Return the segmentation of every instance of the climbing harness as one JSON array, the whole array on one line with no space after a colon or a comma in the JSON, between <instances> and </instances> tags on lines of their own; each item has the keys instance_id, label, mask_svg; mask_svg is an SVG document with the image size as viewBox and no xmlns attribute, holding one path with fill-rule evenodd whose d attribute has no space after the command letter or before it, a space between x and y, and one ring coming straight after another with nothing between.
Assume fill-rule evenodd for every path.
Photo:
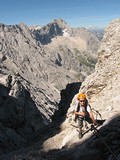
<instances>
[{"instance_id":1,"label":"climbing harness","mask_svg":"<svg viewBox=\"0 0 120 160\"><path fill-rule=\"evenodd\" d=\"M110 148L102 138L99 134L99 132L97 128L93 125L91 125L91 131L94 131L95 134L96 132L98 136L104 144L109 151L111 153L115 160L118 160L116 156Z\"/></svg>"}]
</instances>

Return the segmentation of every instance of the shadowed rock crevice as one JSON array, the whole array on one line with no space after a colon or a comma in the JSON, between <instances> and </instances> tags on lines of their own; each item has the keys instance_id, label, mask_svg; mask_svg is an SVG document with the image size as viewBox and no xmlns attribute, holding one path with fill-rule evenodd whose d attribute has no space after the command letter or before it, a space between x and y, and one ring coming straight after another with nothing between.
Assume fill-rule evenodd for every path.
<instances>
[{"instance_id":1,"label":"shadowed rock crevice","mask_svg":"<svg viewBox=\"0 0 120 160\"><path fill-rule=\"evenodd\" d=\"M60 122L64 121L64 119L66 115L68 108L69 108L73 98L75 94L77 94L79 91L80 85L81 87L81 82L73 82L75 83L68 84L65 89L62 90L60 94L61 95L61 99L59 103L59 110L56 111L52 119L54 121L58 120L57 121L61 120L60 121ZM59 116L59 120L58 118Z\"/></svg>"},{"instance_id":2,"label":"shadowed rock crevice","mask_svg":"<svg viewBox=\"0 0 120 160\"><path fill-rule=\"evenodd\" d=\"M31 138L27 144L28 146L33 144L38 141L39 141L41 145L43 144L45 140L49 139L50 137L54 137L56 135L61 132L61 130L60 126L64 121L66 119L66 115L67 111L70 106L72 100L75 94L78 93L79 89L81 85L81 82L73 82L75 83L68 84L65 89L61 91L61 101L60 99L58 110L56 110L52 118L52 122L50 124L43 128L44 129L40 132L38 132L32 137Z\"/></svg>"}]
</instances>

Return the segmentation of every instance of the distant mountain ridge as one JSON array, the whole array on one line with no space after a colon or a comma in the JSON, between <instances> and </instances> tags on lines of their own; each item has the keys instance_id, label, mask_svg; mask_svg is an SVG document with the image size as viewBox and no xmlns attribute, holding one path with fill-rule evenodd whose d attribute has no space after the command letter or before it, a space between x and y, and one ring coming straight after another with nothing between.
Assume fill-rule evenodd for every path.
<instances>
[{"instance_id":1,"label":"distant mountain ridge","mask_svg":"<svg viewBox=\"0 0 120 160\"><path fill-rule=\"evenodd\" d=\"M51 42L52 41L51 39L57 36L63 36L64 32L68 32L70 36L73 36L73 32L79 35L79 30L83 30L81 29L85 30L86 29L86 31L90 31L96 35L94 36L98 36L96 37L101 39L100 40L103 38L103 30L101 29L95 28L83 28L85 27L71 28L64 20L60 19L56 19L58 20L55 20L52 22L48 24L47 25L40 28L39 29L37 25L37 28L36 26L32 28L32 30L35 35L37 40L41 42L42 44L46 44ZM30 28L31 30L31 27Z\"/></svg>"},{"instance_id":2,"label":"distant mountain ridge","mask_svg":"<svg viewBox=\"0 0 120 160\"><path fill-rule=\"evenodd\" d=\"M102 28L99 28L95 26L90 26L85 28L90 31L96 35L101 41L102 39L104 34L104 30L106 29Z\"/></svg>"}]
</instances>

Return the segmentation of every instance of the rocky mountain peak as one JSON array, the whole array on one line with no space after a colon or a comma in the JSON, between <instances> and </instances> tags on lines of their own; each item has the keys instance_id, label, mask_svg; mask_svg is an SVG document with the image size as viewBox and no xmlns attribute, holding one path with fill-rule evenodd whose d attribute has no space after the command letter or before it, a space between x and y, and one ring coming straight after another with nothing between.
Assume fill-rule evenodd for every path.
<instances>
[{"instance_id":1,"label":"rocky mountain peak","mask_svg":"<svg viewBox=\"0 0 120 160\"><path fill-rule=\"evenodd\" d=\"M53 23L58 25L63 29L68 28L68 25L66 21L60 18L58 19L53 20L52 24Z\"/></svg>"},{"instance_id":2,"label":"rocky mountain peak","mask_svg":"<svg viewBox=\"0 0 120 160\"><path fill-rule=\"evenodd\" d=\"M50 23L49 23L41 28L42 29L36 29L38 30L34 29L34 31L32 28L32 30L35 35L37 40L41 42L43 44L47 44L51 42L52 41L51 39L58 36L62 36L63 34L63 30L68 28L68 25L67 24L64 20L60 19L56 19L54 20Z\"/></svg>"}]
</instances>

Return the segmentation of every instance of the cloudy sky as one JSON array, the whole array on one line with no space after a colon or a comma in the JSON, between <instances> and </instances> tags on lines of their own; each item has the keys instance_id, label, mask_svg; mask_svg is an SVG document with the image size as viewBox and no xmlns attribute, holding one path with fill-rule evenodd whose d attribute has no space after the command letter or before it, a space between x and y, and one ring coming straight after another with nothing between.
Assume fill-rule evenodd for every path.
<instances>
[{"instance_id":1,"label":"cloudy sky","mask_svg":"<svg viewBox=\"0 0 120 160\"><path fill-rule=\"evenodd\" d=\"M86 27L90 26L105 27L113 20L117 18L120 18L120 0L5 0L0 2L0 23L3 23L9 25L18 24L22 22L29 26L34 25L39 25L43 26L47 24L55 19L61 18L67 22L71 27Z\"/></svg>"}]
</instances>

